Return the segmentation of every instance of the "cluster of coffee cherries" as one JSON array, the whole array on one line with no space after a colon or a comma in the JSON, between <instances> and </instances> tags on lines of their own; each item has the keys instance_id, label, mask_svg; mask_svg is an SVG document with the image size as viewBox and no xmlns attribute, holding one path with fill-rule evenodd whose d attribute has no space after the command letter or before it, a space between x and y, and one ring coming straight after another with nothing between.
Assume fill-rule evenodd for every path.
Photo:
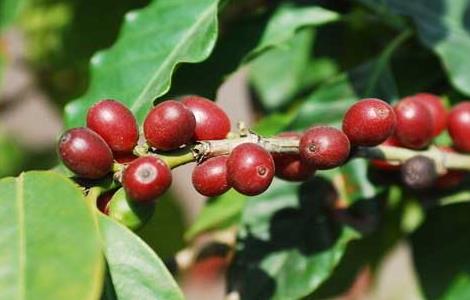
<instances>
[{"instance_id":1,"label":"cluster of coffee cherries","mask_svg":"<svg viewBox=\"0 0 470 300\"><path fill-rule=\"evenodd\" d=\"M430 94L418 94L401 100L394 108L381 99L370 98L361 100L351 106L344 116L342 130L327 126L314 126L303 132L287 132L279 134L278 138L299 140L299 153L270 153L258 143L241 143L228 154L205 159L196 165L192 174L192 184L198 192L206 196L218 196L232 188L245 195L258 195L267 189L275 176L290 181L305 181L317 171L338 167L347 161L355 147L368 147L380 145L387 145L418 149L425 148L447 127L458 151L470 152L470 140L467 135L470 130L470 102L464 102L456 106L448 114L440 98ZM151 109L142 124L143 134L139 134L139 127L131 111L120 102L113 100L102 100L91 107L87 113L86 127L70 129L63 134L59 141L58 152L64 164L79 177L90 179L99 179L113 172L113 166L119 165L120 181L128 197L138 203L152 203L168 189L172 181L170 167L158 154L169 153L202 141L226 139L230 131L230 120L224 111L213 102L200 96L185 96L178 100L168 100L160 103ZM149 151L143 155L136 156L134 152L139 143L148 146ZM374 165L383 169L392 169L397 167L378 160ZM413 165L412 171L417 168L413 162L404 165Z\"/></svg>"}]
</instances>

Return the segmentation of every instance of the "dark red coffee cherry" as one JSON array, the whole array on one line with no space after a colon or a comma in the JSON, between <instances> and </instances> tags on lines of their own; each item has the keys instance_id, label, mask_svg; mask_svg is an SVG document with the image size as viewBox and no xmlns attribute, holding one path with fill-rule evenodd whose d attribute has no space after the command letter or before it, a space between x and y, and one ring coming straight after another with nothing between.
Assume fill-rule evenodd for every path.
<instances>
[{"instance_id":1,"label":"dark red coffee cherry","mask_svg":"<svg viewBox=\"0 0 470 300\"><path fill-rule=\"evenodd\" d=\"M419 190L430 188L433 184L437 178L436 167L434 161L427 157L421 155L417 155L407 160L401 167L401 176L403 183L412 189Z\"/></svg>"},{"instance_id":2,"label":"dark red coffee cherry","mask_svg":"<svg viewBox=\"0 0 470 300\"><path fill-rule=\"evenodd\" d=\"M465 176L465 172L454 170L448 170L447 173L438 177L435 183L435 186L440 189L450 189L455 187L459 185L463 180ZM441 149L439 150L449 153L453 153L456 151L450 147L446 147L442 146L438 148Z\"/></svg>"},{"instance_id":3,"label":"dark red coffee cherry","mask_svg":"<svg viewBox=\"0 0 470 300\"><path fill-rule=\"evenodd\" d=\"M376 168L385 171L395 171L400 169L400 165L398 164L392 164L384 160L371 160L372 165ZM381 144L381 146L389 146L400 147L399 143L394 136L390 136L386 141Z\"/></svg>"},{"instance_id":4,"label":"dark red coffee cherry","mask_svg":"<svg viewBox=\"0 0 470 300\"><path fill-rule=\"evenodd\" d=\"M122 184L129 197L138 202L148 202L154 200L168 189L172 181L171 171L165 162L158 158L151 156L145 156L137 159L130 163L124 171L122 178Z\"/></svg>"},{"instance_id":5,"label":"dark red coffee cherry","mask_svg":"<svg viewBox=\"0 0 470 300\"><path fill-rule=\"evenodd\" d=\"M433 136L437 136L446 128L447 120L447 111L441 98L435 95L427 93L420 93L411 97L413 100L418 102L425 106L429 111L431 115L433 120L432 125L433 123Z\"/></svg>"},{"instance_id":6,"label":"dark red coffee cherry","mask_svg":"<svg viewBox=\"0 0 470 300\"><path fill-rule=\"evenodd\" d=\"M299 154L272 154L275 164L275 173L277 177L289 181L305 181L315 173L315 169L310 165L302 161L301 160ZM301 140L300 139L303 134L295 132L285 132L278 135L278 137Z\"/></svg>"},{"instance_id":7,"label":"dark red coffee cherry","mask_svg":"<svg viewBox=\"0 0 470 300\"><path fill-rule=\"evenodd\" d=\"M94 105L88 110L87 119L87 127L99 134L107 143L113 152L132 152L138 141L139 135L137 123L131 111L121 103L114 100L102 100Z\"/></svg>"},{"instance_id":8,"label":"dark red coffee cherry","mask_svg":"<svg viewBox=\"0 0 470 300\"><path fill-rule=\"evenodd\" d=\"M99 196L97 200L97 208L103 213L107 215L108 215L109 211L109 203L116 191L114 189L113 191L109 191Z\"/></svg>"},{"instance_id":9,"label":"dark red coffee cherry","mask_svg":"<svg viewBox=\"0 0 470 300\"><path fill-rule=\"evenodd\" d=\"M265 191L270 185L274 176L275 168L273 159L269 153L262 147L256 144L250 143L246 143L237 146L233 149L227 161L228 182L234 189L243 194L251 196L257 195Z\"/></svg>"},{"instance_id":10,"label":"dark red coffee cherry","mask_svg":"<svg viewBox=\"0 0 470 300\"><path fill-rule=\"evenodd\" d=\"M192 112L181 103L173 100L168 100L159 104L152 109L147 116L144 122L143 128L145 137L149 145L160 150L172 150L190 142L195 130L196 120Z\"/></svg>"},{"instance_id":11,"label":"dark red coffee cherry","mask_svg":"<svg viewBox=\"0 0 470 300\"><path fill-rule=\"evenodd\" d=\"M196 119L196 127L194 133L194 140L211 140L224 139L230 131L230 120L224 111L212 101L199 96L186 96L181 99L181 102L192 111Z\"/></svg>"},{"instance_id":12,"label":"dark red coffee cherry","mask_svg":"<svg viewBox=\"0 0 470 300\"><path fill-rule=\"evenodd\" d=\"M311 164L314 168L322 170L334 168L343 164L348 158L350 151L350 143L346 135L341 131L335 128L327 126L316 126L309 129L305 132L300 140L299 151L301 159L306 163Z\"/></svg>"},{"instance_id":13,"label":"dark red coffee cherry","mask_svg":"<svg viewBox=\"0 0 470 300\"><path fill-rule=\"evenodd\" d=\"M201 194L205 196L211 197L220 195L224 193L230 189L227 179L227 168L226 164L229 156L218 156L209 159L198 165L194 169L192 175L192 181L193 185L197 191Z\"/></svg>"},{"instance_id":14,"label":"dark red coffee cherry","mask_svg":"<svg viewBox=\"0 0 470 300\"><path fill-rule=\"evenodd\" d=\"M470 101L466 101L458 104L451 110L449 115L447 124L449 133L453 141L455 148L460 151L465 152L470 152Z\"/></svg>"},{"instance_id":15,"label":"dark red coffee cherry","mask_svg":"<svg viewBox=\"0 0 470 300\"><path fill-rule=\"evenodd\" d=\"M133 161L139 157L137 156L132 153L115 153L114 156L115 161L122 164L127 164Z\"/></svg>"},{"instance_id":16,"label":"dark red coffee cherry","mask_svg":"<svg viewBox=\"0 0 470 300\"><path fill-rule=\"evenodd\" d=\"M400 144L405 147L413 149L421 149L429 145L433 136L433 121L430 111L422 104L409 98L400 101L395 108L395 112L397 117L397 124L395 134L395 136Z\"/></svg>"},{"instance_id":17,"label":"dark red coffee cherry","mask_svg":"<svg viewBox=\"0 0 470 300\"><path fill-rule=\"evenodd\" d=\"M351 106L344 116L342 129L349 139L351 144L357 146L375 146L380 144L393 134L396 124L396 117L392 107L387 103L379 99L369 98L360 101Z\"/></svg>"},{"instance_id":18,"label":"dark red coffee cherry","mask_svg":"<svg viewBox=\"0 0 470 300\"><path fill-rule=\"evenodd\" d=\"M98 134L87 128L75 128L67 131L62 135L59 141L58 150L59 155L64 164L73 172L80 177L95 179L101 178L111 171L113 164L113 158L112 151L103 139Z\"/></svg>"}]
</instances>

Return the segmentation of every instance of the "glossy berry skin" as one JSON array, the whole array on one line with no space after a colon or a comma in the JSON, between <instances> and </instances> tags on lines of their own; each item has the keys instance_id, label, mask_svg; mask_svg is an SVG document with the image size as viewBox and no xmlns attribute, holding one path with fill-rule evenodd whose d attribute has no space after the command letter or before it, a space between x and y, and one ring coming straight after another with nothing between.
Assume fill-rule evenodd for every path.
<instances>
[{"instance_id":1,"label":"glossy berry skin","mask_svg":"<svg viewBox=\"0 0 470 300\"><path fill-rule=\"evenodd\" d=\"M447 124L449 133L453 141L455 148L460 151L465 152L470 152L470 101L466 101L458 104L450 111Z\"/></svg>"},{"instance_id":2,"label":"glossy berry skin","mask_svg":"<svg viewBox=\"0 0 470 300\"><path fill-rule=\"evenodd\" d=\"M372 165L376 168L385 171L395 171L400 169L400 165L398 164L390 164L389 162L382 160L371 160ZM381 146L389 146L400 147L399 143L394 136L390 136L386 141L381 144Z\"/></svg>"},{"instance_id":3,"label":"glossy berry skin","mask_svg":"<svg viewBox=\"0 0 470 300\"><path fill-rule=\"evenodd\" d=\"M172 150L190 142L195 130L196 120L192 112L181 103L173 100L168 100L159 104L152 109L147 116L144 122L143 128L145 137L149 145L163 151Z\"/></svg>"},{"instance_id":4,"label":"glossy berry skin","mask_svg":"<svg viewBox=\"0 0 470 300\"><path fill-rule=\"evenodd\" d=\"M270 154L263 148L256 144L250 143L246 143L237 146L233 149L227 161L228 183L237 191L245 195L252 196L260 194L266 190L271 184L275 171L274 161Z\"/></svg>"},{"instance_id":5,"label":"glossy berry skin","mask_svg":"<svg viewBox=\"0 0 470 300\"><path fill-rule=\"evenodd\" d=\"M311 164L314 168L322 170L334 168L343 164L348 158L350 151L350 143L346 135L341 131L335 128L327 126L316 126L309 129L305 132L300 140L299 149L299 153L302 160L306 163Z\"/></svg>"},{"instance_id":6,"label":"glossy berry skin","mask_svg":"<svg viewBox=\"0 0 470 300\"><path fill-rule=\"evenodd\" d=\"M410 97L415 101L419 102L427 108L431 115L433 120L433 137L437 136L446 128L447 122L447 111L441 98L435 95L427 93L420 93Z\"/></svg>"},{"instance_id":7,"label":"glossy berry skin","mask_svg":"<svg viewBox=\"0 0 470 300\"><path fill-rule=\"evenodd\" d=\"M208 159L195 167L192 174L192 182L195 189L201 194L205 196L211 197L220 195L224 193L230 189L227 179L227 164L228 156L219 156Z\"/></svg>"},{"instance_id":8,"label":"glossy berry skin","mask_svg":"<svg viewBox=\"0 0 470 300\"><path fill-rule=\"evenodd\" d=\"M165 192L171 184L172 180L171 171L165 162L158 158L151 156L145 156L137 159L130 163L124 171L122 178L122 185L130 198L137 202L150 202Z\"/></svg>"},{"instance_id":9,"label":"glossy berry skin","mask_svg":"<svg viewBox=\"0 0 470 300\"><path fill-rule=\"evenodd\" d=\"M289 181L305 181L315 173L315 169L310 165L302 161L301 160L299 154L272 154L275 164L275 175L279 178ZM295 139L300 140L302 134L297 132L285 132L278 135L278 137L291 139Z\"/></svg>"},{"instance_id":10,"label":"glossy berry skin","mask_svg":"<svg viewBox=\"0 0 470 300\"><path fill-rule=\"evenodd\" d=\"M192 111L196 119L196 126L193 138L195 140L212 140L225 139L230 130L230 120L224 111L216 104L214 102L199 96L186 96L181 99L181 102Z\"/></svg>"},{"instance_id":11,"label":"glossy berry skin","mask_svg":"<svg viewBox=\"0 0 470 300\"><path fill-rule=\"evenodd\" d=\"M342 129L349 139L350 143L355 146L375 146L384 142L387 138L393 134L396 124L396 117L392 107L387 103L379 99L369 98L360 101L351 106L344 116Z\"/></svg>"},{"instance_id":12,"label":"glossy berry skin","mask_svg":"<svg viewBox=\"0 0 470 300\"><path fill-rule=\"evenodd\" d=\"M427 108L420 103L409 98L410 99L404 99L399 102L395 108L395 112L397 117L397 124L395 132L395 137L402 146L413 149L421 149L429 145L433 137L433 120L431 114Z\"/></svg>"},{"instance_id":13,"label":"glossy berry skin","mask_svg":"<svg viewBox=\"0 0 470 300\"><path fill-rule=\"evenodd\" d=\"M99 134L107 143L113 152L121 152L128 153L132 152L138 141L139 135L137 123L131 111L125 106L119 102L114 100L102 100L94 105L88 110L87 117L87 127Z\"/></svg>"},{"instance_id":14,"label":"glossy berry skin","mask_svg":"<svg viewBox=\"0 0 470 300\"><path fill-rule=\"evenodd\" d=\"M59 141L58 150L59 155L64 164L73 172L80 177L92 179L97 179L103 177L111 171L113 163L113 155L111 150L104 140L96 133L87 128L75 128L67 131L62 135Z\"/></svg>"}]
</instances>

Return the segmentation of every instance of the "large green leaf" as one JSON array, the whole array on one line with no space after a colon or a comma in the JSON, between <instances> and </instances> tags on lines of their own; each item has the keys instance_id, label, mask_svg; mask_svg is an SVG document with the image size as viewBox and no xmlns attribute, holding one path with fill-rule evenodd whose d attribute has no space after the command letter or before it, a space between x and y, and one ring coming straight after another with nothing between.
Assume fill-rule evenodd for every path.
<instances>
[{"instance_id":1,"label":"large green leaf","mask_svg":"<svg viewBox=\"0 0 470 300\"><path fill-rule=\"evenodd\" d=\"M413 250L413 256L418 277L425 296L429 299L468 299L470 296L470 260L468 256L468 249L470 249L470 238L466 233L470 225L470 220L468 216L470 213L470 203L460 203L441 207L437 207L429 211L424 224L412 235L411 239Z\"/></svg>"},{"instance_id":2,"label":"large green leaf","mask_svg":"<svg viewBox=\"0 0 470 300\"><path fill-rule=\"evenodd\" d=\"M236 224L239 222L247 197L239 193L232 189L223 195L209 200L209 203L207 203L199 214L195 222L191 226L185 234L185 238L189 240L201 233L226 226Z\"/></svg>"},{"instance_id":3,"label":"large green leaf","mask_svg":"<svg viewBox=\"0 0 470 300\"><path fill-rule=\"evenodd\" d=\"M7 178L0 180L0 250L0 299L75 299L79 300L96 299L100 295L103 271L103 264L100 240L92 207L86 203L80 190L67 178L52 172L27 172L16 178Z\"/></svg>"},{"instance_id":4,"label":"large green leaf","mask_svg":"<svg viewBox=\"0 0 470 300\"><path fill-rule=\"evenodd\" d=\"M23 164L25 159L24 154L22 150L15 142L12 138L1 133L0 134L0 178L7 176L17 175L17 173L21 168Z\"/></svg>"},{"instance_id":5,"label":"large green leaf","mask_svg":"<svg viewBox=\"0 0 470 300\"><path fill-rule=\"evenodd\" d=\"M279 7L269 22L258 45L246 56L245 60L248 61L252 59L268 49L272 47L283 47L285 43L291 39L299 29L308 26L316 26L325 24L331 22L336 21L341 17L338 13L325 9L319 6L314 6L298 7L290 4L286 4Z\"/></svg>"},{"instance_id":6,"label":"large green leaf","mask_svg":"<svg viewBox=\"0 0 470 300\"><path fill-rule=\"evenodd\" d=\"M470 95L470 74L467 72L470 67L470 60L467 54L470 50L470 24L468 21L468 12L470 3L466 0L417 0L413 1L403 0L386 0L381 2L382 5L387 5L399 14L411 17L416 24L419 36L424 45L436 53L440 58L448 74L453 85L463 93Z\"/></svg>"},{"instance_id":7,"label":"large green leaf","mask_svg":"<svg viewBox=\"0 0 470 300\"><path fill-rule=\"evenodd\" d=\"M339 261L346 248L348 242L358 236L354 230L339 223L331 213L329 205L337 196L335 189L330 182L317 175L311 180L299 185L276 180L269 190L260 196L249 199L242 217L242 226L239 233L239 240L237 254L229 277L230 289L239 292L242 299L298 299L308 294L327 278Z\"/></svg>"},{"instance_id":8,"label":"large green leaf","mask_svg":"<svg viewBox=\"0 0 470 300\"><path fill-rule=\"evenodd\" d=\"M105 255L108 266L110 281L105 293L109 298L109 291L113 290L115 295L115 299L140 299L144 300L149 299L157 299L180 300L184 299L183 294L159 257L138 237L126 228L102 214L99 218L99 224L105 248Z\"/></svg>"},{"instance_id":9,"label":"large green leaf","mask_svg":"<svg viewBox=\"0 0 470 300\"><path fill-rule=\"evenodd\" d=\"M151 106L154 99L168 91L173 70L178 63L187 62L198 62L208 57L215 43L217 32L217 16L218 0L193 0L189 6L186 0L161 0L153 2L148 8L126 14L126 20L118 40L110 49L97 54L91 60L92 72L90 86L86 94L66 107L67 126L71 127L83 124L87 109L94 103L103 98L115 98L125 103L135 114L138 120L142 121Z\"/></svg>"},{"instance_id":10,"label":"large green leaf","mask_svg":"<svg viewBox=\"0 0 470 300\"><path fill-rule=\"evenodd\" d=\"M287 103L303 86L304 73L310 60L310 54L314 37L314 31L310 29L304 29L295 34L293 38L287 42L284 47L271 49L253 61L250 67L250 80L264 107L271 110L279 107Z\"/></svg>"}]
</instances>

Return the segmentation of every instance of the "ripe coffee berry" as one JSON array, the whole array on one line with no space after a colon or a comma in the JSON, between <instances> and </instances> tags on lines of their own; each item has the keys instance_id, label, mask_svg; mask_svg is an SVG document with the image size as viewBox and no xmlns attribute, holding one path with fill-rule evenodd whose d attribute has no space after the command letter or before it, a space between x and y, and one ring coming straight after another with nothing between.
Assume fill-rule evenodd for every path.
<instances>
[{"instance_id":1,"label":"ripe coffee berry","mask_svg":"<svg viewBox=\"0 0 470 300\"><path fill-rule=\"evenodd\" d=\"M159 104L152 109L147 116L144 122L143 128L145 137L149 145L160 150L172 150L190 142L193 135L196 124L195 118L192 112L181 103L173 100L168 100Z\"/></svg>"},{"instance_id":2,"label":"ripe coffee berry","mask_svg":"<svg viewBox=\"0 0 470 300\"><path fill-rule=\"evenodd\" d=\"M304 181L306 180L315 173L315 169L310 165L302 161L301 160L299 154L273 154L273 158L275 163L275 173L277 177L289 181ZM295 132L285 132L278 135L278 137L301 140L300 139L303 134Z\"/></svg>"},{"instance_id":3,"label":"ripe coffee berry","mask_svg":"<svg viewBox=\"0 0 470 300\"><path fill-rule=\"evenodd\" d=\"M87 114L87 127L99 134L107 143L113 152L124 152L128 153L133 151L133 149L137 144L139 136L137 123L131 111L121 103L114 100L102 100L91 107Z\"/></svg>"},{"instance_id":4,"label":"ripe coffee berry","mask_svg":"<svg viewBox=\"0 0 470 300\"><path fill-rule=\"evenodd\" d=\"M59 141L58 150L59 155L64 164L73 172L78 176L91 179L97 179L102 177L111 171L113 163L113 158L112 151L103 139L98 134L87 128L75 128L67 131L62 135Z\"/></svg>"},{"instance_id":5,"label":"ripe coffee berry","mask_svg":"<svg viewBox=\"0 0 470 300\"><path fill-rule=\"evenodd\" d=\"M205 196L211 197L220 195L224 193L230 189L227 179L227 164L228 156L216 156L218 157L211 158L196 166L193 171L192 176L192 181L193 185L197 191L201 194Z\"/></svg>"},{"instance_id":6,"label":"ripe coffee berry","mask_svg":"<svg viewBox=\"0 0 470 300\"><path fill-rule=\"evenodd\" d=\"M103 213L107 215L108 215L109 211L109 203L115 193L115 190L111 191L109 191L99 196L97 200L97 208Z\"/></svg>"},{"instance_id":7,"label":"ripe coffee berry","mask_svg":"<svg viewBox=\"0 0 470 300\"><path fill-rule=\"evenodd\" d=\"M342 165L348 158L350 151L350 143L346 135L341 131L332 127L324 126L316 126L309 129L305 132L300 140L299 151L300 156L303 162L311 165L315 168L320 170L329 169Z\"/></svg>"},{"instance_id":8,"label":"ripe coffee berry","mask_svg":"<svg viewBox=\"0 0 470 300\"><path fill-rule=\"evenodd\" d=\"M470 101L466 101L454 106L449 115L447 124L449 133L452 139L456 149L463 152L470 152Z\"/></svg>"},{"instance_id":9,"label":"ripe coffee berry","mask_svg":"<svg viewBox=\"0 0 470 300\"><path fill-rule=\"evenodd\" d=\"M400 101L395 108L395 112L397 117L397 124L395 134L395 136L400 144L405 147L413 149L420 149L426 147L431 142L433 135L433 120L430 112L425 106L418 102L409 98Z\"/></svg>"},{"instance_id":10,"label":"ripe coffee berry","mask_svg":"<svg viewBox=\"0 0 470 300\"><path fill-rule=\"evenodd\" d=\"M409 188L418 190L427 188L431 187L437 178L437 174L435 165L434 161L427 157L421 155L417 155L407 160L401 167L401 176L403 183L407 185Z\"/></svg>"},{"instance_id":11,"label":"ripe coffee berry","mask_svg":"<svg viewBox=\"0 0 470 300\"><path fill-rule=\"evenodd\" d=\"M148 202L154 200L168 189L172 181L171 171L165 162L158 158L151 156L145 156L137 159L130 163L124 171L122 178L122 184L129 197L138 202Z\"/></svg>"},{"instance_id":12,"label":"ripe coffee berry","mask_svg":"<svg viewBox=\"0 0 470 300\"><path fill-rule=\"evenodd\" d=\"M418 102L425 106L429 111L431 115L433 120L432 125L433 123L433 136L437 136L446 128L447 118L447 111L443 103L441 98L435 95L427 93L419 93L410 98L414 99L413 100Z\"/></svg>"},{"instance_id":13,"label":"ripe coffee berry","mask_svg":"<svg viewBox=\"0 0 470 300\"><path fill-rule=\"evenodd\" d=\"M388 137L392 135L395 129L396 123L396 117L392 107L387 103L379 99L371 98L368 99L364 99L351 106L344 116L342 129L349 139L351 144L357 146L375 146L385 141Z\"/></svg>"},{"instance_id":14,"label":"ripe coffee berry","mask_svg":"<svg viewBox=\"0 0 470 300\"><path fill-rule=\"evenodd\" d=\"M274 162L270 154L262 147L256 144L250 143L247 143L236 146L232 151L227 161L228 182L234 189L243 194L250 196L258 195L266 190L272 182L275 170Z\"/></svg>"},{"instance_id":15,"label":"ripe coffee berry","mask_svg":"<svg viewBox=\"0 0 470 300\"><path fill-rule=\"evenodd\" d=\"M230 120L223 110L213 102L205 98L198 96L186 96L181 99L181 102L192 111L196 119L196 127L193 135L194 140L213 140L224 139L230 131Z\"/></svg>"}]
</instances>

